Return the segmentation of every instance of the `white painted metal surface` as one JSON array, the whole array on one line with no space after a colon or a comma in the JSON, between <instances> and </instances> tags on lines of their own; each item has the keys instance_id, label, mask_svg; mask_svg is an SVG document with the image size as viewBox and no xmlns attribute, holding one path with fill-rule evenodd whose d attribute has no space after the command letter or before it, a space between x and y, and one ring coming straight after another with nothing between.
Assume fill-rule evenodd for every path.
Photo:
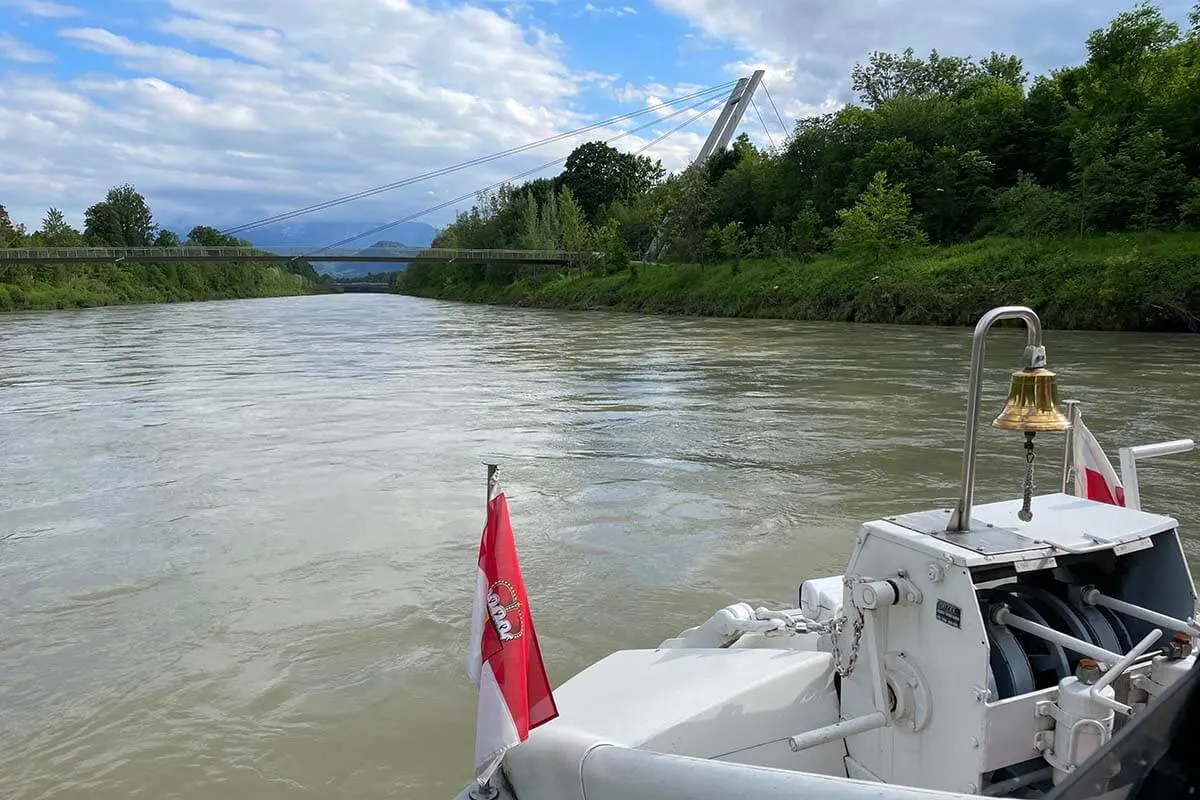
<instances>
[{"instance_id":1,"label":"white painted metal surface","mask_svg":"<svg viewBox=\"0 0 1200 800\"><path fill-rule=\"evenodd\" d=\"M1042 707L1044 715L1054 717L1055 727L1051 733L1039 741L1051 745L1044 754L1047 761L1054 767L1053 782L1057 785L1111 737L1115 712L1097 699L1092 691L1094 687L1081 681L1074 675L1060 681L1056 701L1045 703ZM1112 699L1116 694L1111 687L1103 687L1101 697Z\"/></svg>"},{"instance_id":2,"label":"white painted metal surface","mask_svg":"<svg viewBox=\"0 0 1200 800\"><path fill-rule=\"evenodd\" d=\"M677 757L619 747L602 747L590 753L581 770L587 800L731 800L735 798L775 798L786 800L968 800L968 794L940 793L863 781L783 770L765 769L701 759Z\"/></svg>"},{"instance_id":3,"label":"white painted metal surface","mask_svg":"<svg viewBox=\"0 0 1200 800\"><path fill-rule=\"evenodd\" d=\"M786 740L795 731L835 723L838 711L831 656L826 653L764 649L685 648L681 649L619 651L597 662L554 691L561 717L533 730L529 740L508 754L504 771L522 800L553 800L578 794L579 764L590 749L601 744L615 744L654 751L817 773L845 775L840 741L794 754Z\"/></svg>"},{"instance_id":4,"label":"white painted metal surface","mask_svg":"<svg viewBox=\"0 0 1200 800\"><path fill-rule=\"evenodd\" d=\"M830 576L806 580L801 584L800 597L802 613L810 619L822 622L834 619L842 613L843 580L841 576Z\"/></svg>"}]
</instances>

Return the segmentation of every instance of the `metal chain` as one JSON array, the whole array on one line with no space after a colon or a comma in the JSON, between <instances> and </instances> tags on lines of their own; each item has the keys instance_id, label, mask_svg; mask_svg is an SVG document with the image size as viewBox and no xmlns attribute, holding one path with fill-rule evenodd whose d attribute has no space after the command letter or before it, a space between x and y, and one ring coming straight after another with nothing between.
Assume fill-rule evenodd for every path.
<instances>
[{"instance_id":1,"label":"metal chain","mask_svg":"<svg viewBox=\"0 0 1200 800\"><path fill-rule=\"evenodd\" d=\"M1034 487L1033 477L1035 456L1034 451L1034 432L1030 431L1025 434L1026 438L1024 444L1026 463L1026 468L1024 481L1023 504L1018 516L1021 521L1028 522L1032 519L1031 504Z\"/></svg>"},{"instance_id":2,"label":"metal chain","mask_svg":"<svg viewBox=\"0 0 1200 800\"><path fill-rule=\"evenodd\" d=\"M854 670L858 660L865 620L863 612L853 601L853 595L852 590L849 594L851 603L856 613L856 617L853 627L853 637L849 652L849 660L847 665L843 667L840 643L841 635L848 617L844 614L837 619L831 627L833 652L835 667L840 677L844 678L849 676ZM863 578L852 579L844 576L843 581L846 588L851 589L854 583L865 582Z\"/></svg>"}]
</instances>

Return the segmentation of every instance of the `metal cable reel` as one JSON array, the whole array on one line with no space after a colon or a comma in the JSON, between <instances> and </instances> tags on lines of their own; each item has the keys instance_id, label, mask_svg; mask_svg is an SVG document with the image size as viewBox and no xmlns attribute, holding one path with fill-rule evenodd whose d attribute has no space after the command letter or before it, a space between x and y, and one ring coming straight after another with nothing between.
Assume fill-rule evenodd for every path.
<instances>
[{"instance_id":1,"label":"metal cable reel","mask_svg":"<svg viewBox=\"0 0 1200 800\"><path fill-rule=\"evenodd\" d=\"M1057 685L1060 680L1072 674L1083 654L1035 635L997 622L994 613L1000 606L1006 606L1011 614L1070 635L1094 646L1118 653L1127 653L1131 645L1128 631L1118 617L1105 609L1085 605L1075 597L1079 593L1066 591L1069 601L1042 587L1023 583L1009 583L999 587L979 590L978 597L989 641L989 683L995 699L1003 699Z\"/></svg>"},{"instance_id":2,"label":"metal cable reel","mask_svg":"<svg viewBox=\"0 0 1200 800\"><path fill-rule=\"evenodd\" d=\"M1072 672L1066 651L1060 646L1022 631L1010 629L991 620L991 610L995 605L1006 604L1014 613L1043 625L1052 625L1024 596L999 589L982 589L979 594L985 614L990 623L989 634L996 635L998 646L995 653L1009 665L1016 657L1015 646L1024 657L1028 672L1018 665L1017 669L1022 677L1021 681L1010 685L1013 694L1021 694L1054 685Z\"/></svg>"}]
</instances>

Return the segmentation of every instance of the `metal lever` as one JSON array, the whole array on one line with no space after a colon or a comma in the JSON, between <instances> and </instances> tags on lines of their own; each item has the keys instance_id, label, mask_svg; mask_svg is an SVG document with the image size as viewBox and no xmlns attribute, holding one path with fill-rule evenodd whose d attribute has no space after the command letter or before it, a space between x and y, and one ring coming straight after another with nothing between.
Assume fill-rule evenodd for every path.
<instances>
[{"instance_id":1,"label":"metal lever","mask_svg":"<svg viewBox=\"0 0 1200 800\"><path fill-rule=\"evenodd\" d=\"M1126 715L1132 715L1132 707L1101 695L1101 691L1114 681L1151 647L1163 634L1162 629L1155 629L1148 634L1118 662L1108 669L1098 681L1090 687L1089 693L1092 699L1105 706Z\"/></svg>"},{"instance_id":2,"label":"metal lever","mask_svg":"<svg viewBox=\"0 0 1200 800\"><path fill-rule=\"evenodd\" d=\"M1101 606L1167 629L1192 635L1200 634L1200 627L1194 618L1187 621L1175 618L1105 595L1093 586L1086 586L1081 589L1081 600L1090 605Z\"/></svg>"},{"instance_id":3,"label":"metal lever","mask_svg":"<svg viewBox=\"0 0 1200 800\"><path fill-rule=\"evenodd\" d=\"M1123 660L1121 654L1110 651L1069 635L1060 632L1013 613L1005 604L999 604L993 612L991 617L995 623L1021 630L1103 663L1115 665Z\"/></svg>"}]
</instances>

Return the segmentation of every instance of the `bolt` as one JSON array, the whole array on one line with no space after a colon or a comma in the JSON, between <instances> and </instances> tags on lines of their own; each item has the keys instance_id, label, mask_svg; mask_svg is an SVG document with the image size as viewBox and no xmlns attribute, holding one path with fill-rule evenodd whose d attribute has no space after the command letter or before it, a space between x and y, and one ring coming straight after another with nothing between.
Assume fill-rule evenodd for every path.
<instances>
[{"instance_id":1,"label":"bolt","mask_svg":"<svg viewBox=\"0 0 1200 800\"><path fill-rule=\"evenodd\" d=\"M975 737L970 737L968 741L969 741L971 748L979 748L979 740Z\"/></svg>"},{"instance_id":2,"label":"bolt","mask_svg":"<svg viewBox=\"0 0 1200 800\"><path fill-rule=\"evenodd\" d=\"M1075 677L1081 682L1088 685L1093 685L1101 676L1100 666L1096 660L1089 658L1082 658L1078 663L1075 674Z\"/></svg>"},{"instance_id":3,"label":"bolt","mask_svg":"<svg viewBox=\"0 0 1200 800\"><path fill-rule=\"evenodd\" d=\"M906 601L909 603L915 603L917 599L915 594L909 591L906 595Z\"/></svg>"},{"instance_id":4,"label":"bolt","mask_svg":"<svg viewBox=\"0 0 1200 800\"><path fill-rule=\"evenodd\" d=\"M1183 633L1179 633L1167 644L1165 656L1169 660L1177 660L1185 658L1191 653L1192 647L1192 641L1190 635Z\"/></svg>"}]
</instances>

